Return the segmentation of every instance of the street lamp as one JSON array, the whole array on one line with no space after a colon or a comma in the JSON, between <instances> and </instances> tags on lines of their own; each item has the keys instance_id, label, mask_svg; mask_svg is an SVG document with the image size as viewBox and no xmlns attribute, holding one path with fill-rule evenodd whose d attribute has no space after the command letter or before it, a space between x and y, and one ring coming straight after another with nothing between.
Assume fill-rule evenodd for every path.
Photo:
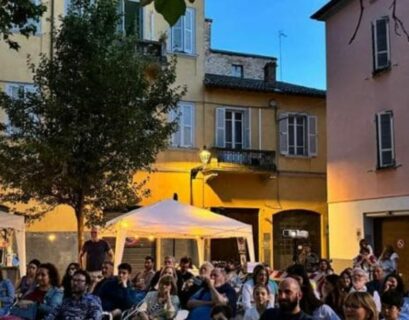
<instances>
[{"instance_id":1,"label":"street lamp","mask_svg":"<svg viewBox=\"0 0 409 320\"><path fill-rule=\"evenodd\" d=\"M203 149L200 151L199 156L201 161L203 165L204 168L208 163L211 157L211 155L210 151L207 150L206 146L203 146Z\"/></svg>"}]
</instances>

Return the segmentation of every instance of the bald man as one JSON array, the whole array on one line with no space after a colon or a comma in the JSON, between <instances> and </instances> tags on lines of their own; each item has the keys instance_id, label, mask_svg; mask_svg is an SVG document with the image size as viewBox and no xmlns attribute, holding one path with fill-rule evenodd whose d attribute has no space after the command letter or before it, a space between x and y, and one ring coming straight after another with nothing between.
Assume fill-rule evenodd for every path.
<instances>
[{"instance_id":1,"label":"bald man","mask_svg":"<svg viewBox=\"0 0 409 320\"><path fill-rule=\"evenodd\" d=\"M261 317L260 320L312 320L313 318L302 311L300 307L300 301L302 297L301 289L299 283L295 279L291 278L286 278L280 283L279 287L278 298L279 308L269 309L266 310Z\"/></svg>"}]
</instances>

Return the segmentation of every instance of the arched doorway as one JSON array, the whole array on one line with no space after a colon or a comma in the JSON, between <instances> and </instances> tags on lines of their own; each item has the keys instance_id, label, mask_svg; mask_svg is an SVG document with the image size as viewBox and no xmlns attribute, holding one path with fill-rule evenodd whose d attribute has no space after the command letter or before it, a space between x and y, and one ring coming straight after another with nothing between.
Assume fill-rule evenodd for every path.
<instances>
[{"instance_id":1,"label":"arched doorway","mask_svg":"<svg viewBox=\"0 0 409 320\"><path fill-rule=\"evenodd\" d=\"M311 244L312 251L321 257L321 240L320 215L317 213L305 210L289 210L273 215L273 234L274 262L274 269L279 270L284 269L292 263L293 253L293 240L282 236L282 231L285 229L292 229L307 230L309 233L309 237L306 241Z\"/></svg>"}]
</instances>

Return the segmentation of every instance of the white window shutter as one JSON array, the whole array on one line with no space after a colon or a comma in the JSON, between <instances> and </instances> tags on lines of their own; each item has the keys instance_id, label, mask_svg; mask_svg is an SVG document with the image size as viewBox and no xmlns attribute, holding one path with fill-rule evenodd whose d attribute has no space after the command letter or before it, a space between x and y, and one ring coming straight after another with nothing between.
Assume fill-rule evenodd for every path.
<instances>
[{"instance_id":1,"label":"white window shutter","mask_svg":"<svg viewBox=\"0 0 409 320\"><path fill-rule=\"evenodd\" d=\"M280 154L285 155L289 154L288 153L288 113L280 113L278 118L279 122L279 142Z\"/></svg>"},{"instance_id":2,"label":"white window shutter","mask_svg":"<svg viewBox=\"0 0 409 320\"><path fill-rule=\"evenodd\" d=\"M225 108L221 107L217 108L216 109L216 147L220 148L224 148L225 146Z\"/></svg>"},{"instance_id":3,"label":"white window shutter","mask_svg":"<svg viewBox=\"0 0 409 320\"><path fill-rule=\"evenodd\" d=\"M124 34L125 32L125 7L124 0L119 0L117 3L117 12L119 16L117 28L117 32L121 34Z\"/></svg>"},{"instance_id":4,"label":"white window shutter","mask_svg":"<svg viewBox=\"0 0 409 320\"><path fill-rule=\"evenodd\" d=\"M191 54L195 51L193 49L194 47L194 36L195 16L195 12L193 8L187 8L185 13L184 20L184 52Z\"/></svg>"},{"instance_id":5,"label":"white window shutter","mask_svg":"<svg viewBox=\"0 0 409 320\"><path fill-rule=\"evenodd\" d=\"M175 108L177 109L171 111L169 114L169 119L171 122L176 121L177 123L177 128L176 132L173 133L171 137L171 144L173 147L177 147L181 145L181 132L180 121L179 108Z\"/></svg>"},{"instance_id":6,"label":"white window shutter","mask_svg":"<svg viewBox=\"0 0 409 320\"><path fill-rule=\"evenodd\" d=\"M182 110L181 119L182 143L180 144L184 147L192 147L193 145L193 109L192 105L188 104L184 105L181 105L181 112Z\"/></svg>"},{"instance_id":7,"label":"white window shutter","mask_svg":"<svg viewBox=\"0 0 409 320\"><path fill-rule=\"evenodd\" d=\"M308 155L311 156L317 156L318 152L317 137L318 133L317 132L317 116L308 116Z\"/></svg>"},{"instance_id":8,"label":"white window shutter","mask_svg":"<svg viewBox=\"0 0 409 320\"><path fill-rule=\"evenodd\" d=\"M183 51L183 22L184 18L182 16L172 28L171 31L171 41L172 45L171 47L171 51Z\"/></svg>"},{"instance_id":9,"label":"white window shutter","mask_svg":"<svg viewBox=\"0 0 409 320\"><path fill-rule=\"evenodd\" d=\"M166 32L167 33L166 46L166 51L168 52L172 52L172 33L171 28L168 28Z\"/></svg>"},{"instance_id":10,"label":"white window shutter","mask_svg":"<svg viewBox=\"0 0 409 320\"><path fill-rule=\"evenodd\" d=\"M247 109L247 110L243 112L243 149L249 149L251 148L250 139L250 118L251 120L250 113L251 109Z\"/></svg>"}]
</instances>

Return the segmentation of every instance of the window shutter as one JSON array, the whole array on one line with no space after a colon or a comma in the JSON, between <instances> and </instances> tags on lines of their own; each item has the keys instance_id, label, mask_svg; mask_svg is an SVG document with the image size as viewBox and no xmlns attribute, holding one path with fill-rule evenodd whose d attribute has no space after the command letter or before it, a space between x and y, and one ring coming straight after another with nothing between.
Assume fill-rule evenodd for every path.
<instances>
[{"instance_id":1,"label":"window shutter","mask_svg":"<svg viewBox=\"0 0 409 320\"><path fill-rule=\"evenodd\" d=\"M131 35L136 36L140 38L141 34L141 8L139 2L134 1L130 0L124 0L124 27L125 33L127 36Z\"/></svg>"},{"instance_id":2,"label":"window shutter","mask_svg":"<svg viewBox=\"0 0 409 320\"><path fill-rule=\"evenodd\" d=\"M184 52L191 54L193 53L194 43L194 25L195 12L193 8L187 8L185 13L184 20Z\"/></svg>"},{"instance_id":3,"label":"window shutter","mask_svg":"<svg viewBox=\"0 0 409 320\"><path fill-rule=\"evenodd\" d=\"M168 28L166 32L167 33L166 44L166 51L168 52L172 52L172 29L170 28Z\"/></svg>"},{"instance_id":4,"label":"window shutter","mask_svg":"<svg viewBox=\"0 0 409 320\"><path fill-rule=\"evenodd\" d=\"M64 16L67 15L72 2L71 0L64 0Z\"/></svg>"},{"instance_id":5,"label":"window shutter","mask_svg":"<svg viewBox=\"0 0 409 320\"><path fill-rule=\"evenodd\" d=\"M373 36L374 41L373 45L375 49L374 51L375 65L375 70L378 70L386 68L390 65L390 61L389 38L389 17L383 17L383 18L376 20L374 25Z\"/></svg>"},{"instance_id":6,"label":"window shutter","mask_svg":"<svg viewBox=\"0 0 409 320\"><path fill-rule=\"evenodd\" d=\"M14 99L18 99L20 98L20 94L25 92L25 88L24 85L12 84L7 84L6 88L6 92L10 97Z\"/></svg>"},{"instance_id":7,"label":"window shutter","mask_svg":"<svg viewBox=\"0 0 409 320\"><path fill-rule=\"evenodd\" d=\"M125 9L124 0L119 0L117 3L117 11L119 16L117 28L117 32L121 34L124 34L125 32Z\"/></svg>"},{"instance_id":8,"label":"window shutter","mask_svg":"<svg viewBox=\"0 0 409 320\"><path fill-rule=\"evenodd\" d=\"M251 110L249 109L243 112L243 149L249 149L251 148L250 139L250 121L251 117L250 114Z\"/></svg>"},{"instance_id":9,"label":"window shutter","mask_svg":"<svg viewBox=\"0 0 409 320\"><path fill-rule=\"evenodd\" d=\"M183 51L183 18L182 16L172 28L171 31L172 32L171 37L172 46L171 47L171 51Z\"/></svg>"},{"instance_id":10,"label":"window shutter","mask_svg":"<svg viewBox=\"0 0 409 320\"><path fill-rule=\"evenodd\" d=\"M193 106L189 104L185 104L187 105L181 105L181 112L182 110L181 119L182 143L180 144L184 147L192 147L193 145Z\"/></svg>"},{"instance_id":11,"label":"window shutter","mask_svg":"<svg viewBox=\"0 0 409 320\"><path fill-rule=\"evenodd\" d=\"M180 121L179 108L175 108L177 109L171 111L169 114L169 120L172 122L176 121L177 125L177 131L172 134L171 139L171 144L173 147L177 147L181 145L181 132Z\"/></svg>"},{"instance_id":12,"label":"window shutter","mask_svg":"<svg viewBox=\"0 0 409 320\"><path fill-rule=\"evenodd\" d=\"M219 107L221 108L216 108L216 147L223 148L225 147L225 108Z\"/></svg>"},{"instance_id":13,"label":"window shutter","mask_svg":"<svg viewBox=\"0 0 409 320\"><path fill-rule=\"evenodd\" d=\"M385 112L381 112L376 115L377 132L378 154L378 167L387 167L395 165L394 137L393 128L394 127L393 120L393 114L390 110Z\"/></svg>"},{"instance_id":14,"label":"window shutter","mask_svg":"<svg viewBox=\"0 0 409 320\"><path fill-rule=\"evenodd\" d=\"M317 117L315 116L308 116L308 155L311 156L317 156L317 147L318 149L317 142Z\"/></svg>"},{"instance_id":15,"label":"window shutter","mask_svg":"<svg viewBox=\"0 0 409 320\"><path fill-rule=\"evenodd\" d=\"M288 113L280 113L278 118L279 122L279 142L280 152L283 156L288 154Z\"/></svg>"}]
</instances>

